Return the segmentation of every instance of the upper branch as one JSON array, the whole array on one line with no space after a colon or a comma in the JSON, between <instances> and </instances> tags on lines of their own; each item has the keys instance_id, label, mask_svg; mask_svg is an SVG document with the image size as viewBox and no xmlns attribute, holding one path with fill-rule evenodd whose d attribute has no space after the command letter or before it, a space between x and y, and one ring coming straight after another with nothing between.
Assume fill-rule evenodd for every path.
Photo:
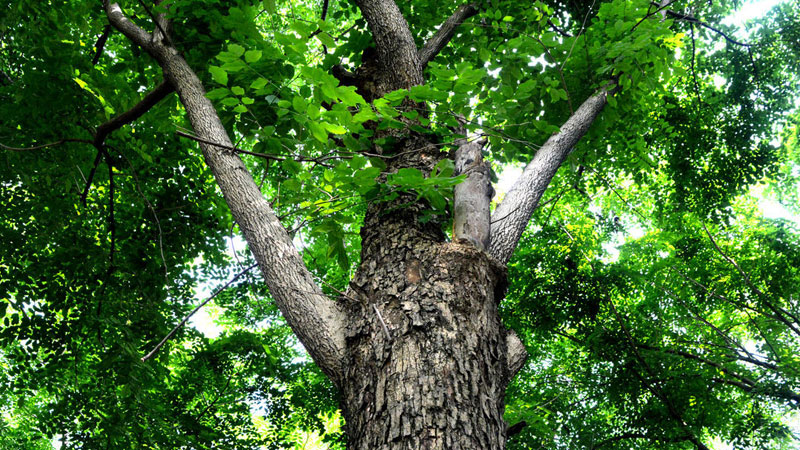
<instances>
[{"instance_id":1,"label":"upper branch","mask_svg":"<svg viewBox=\"0 0 800 450\"><path fill-rule=\"evenodd\" d=\"M508 262L541 197L560 166L580 139L587 131L607 102L607 96L616 93L616 83L612 83L588 98L566 122L558 133L552 135L538 151L492 215L490 254L503 264Z\"/></svg>"},{"instance_id":2,"label":"upper branch","mask_svg":"<svg viewBox=\"0 0 800 450\"><path fill-rule=\"evenodd\" d=\"M429 39L419 51L420 68L424 69L427 64L444 48L454 35L457 28L467 19L477 14L479 10L476 3L469 3L460 6L440 27L434 36Z\"/></svg>"},{"instance_id":3,"label":"upper branch","mask_svg":"<svg viewBox=\"0 0 800 450\"><path fill-rule=\"evenodd\" d=\"M228 150L233 145L212 103L206 96L201 81L176 49L163 40L150 40L150 36L126 18L118 5L105 3L106 11L111 24L151 54L160 65L165 79L177 92L195 132L201 140L200 146L205 160L260 268L272 296L287 322L322 370L337 383L340 379L344 355L344 314L337 304L324 294L305 265L291 238L276 216L243 162L236 154Z\"/></svg>"},{"instance_id":4,"label":"upper branch","mask_svg":"<svg viewBox=\"0 0 800 450\"><path fill-rule=\"evenodd\" d=\"M382 76L386 78L381 90L385 92L421 84L423 83L422 73L416 46L406 21L394 0L355 0L373 35L376 47L378 67Z\"/></svg>"},{"instance_id":5,"label":"upper branch","mask_svg":"<svg viewBox=\"0 0 800 450\"><path fill-rule=\"evenodd\" d=\"M737 40L721 30L703 21L692 15L672 10L666 9L662 11L664 15L674 19L689 22L708 29L720 35L728 42L734 45L745 47L747 48L752 47L752 44L748 44ZM652 2L650 3L658 6L659 4ZM661 10L667 6L664 6L658 9Z\"/></svg>"},{"instance_id":6,"label":"upper branch","mask_svg":"<svg viewBox=\"0 0 800 450\"><path fill-rule=\"evenodd\" d=\"M100 125L95 132L94 145L98 146L102 145L106 137L112 132L136 120L144 114L174 90L171 84L164 81L150 92L138 103L129 110Z\"/></svg>"},{"instance_id":7,"label":"upper branch","mask_svg":"<svg viewBox=\"0 0 800 450\"><path fill-rule=\"evenodd\" d=\"M152 52L152 35L141 28L125 16L120 7L117 3L111 3L107 0L103 0L103 5L110 23L133 42L149 52Z\"/></svg>"}]
</instances>

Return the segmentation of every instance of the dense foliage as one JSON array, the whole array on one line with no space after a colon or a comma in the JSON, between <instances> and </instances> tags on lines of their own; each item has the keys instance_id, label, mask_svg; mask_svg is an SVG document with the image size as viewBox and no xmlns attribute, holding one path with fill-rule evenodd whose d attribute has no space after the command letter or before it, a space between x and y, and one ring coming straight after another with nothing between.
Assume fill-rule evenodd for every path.
<instances>
[{"instance_id":1,"label":"dense foliage","mask_svg":"<svg viewBox=\"0 0 800 450\"><path fill-rule=\"evenodd\" d=\"M498 173L532 157L539 147L595 90L615 79L621 88L553 180L510 265L508 294L501 307L507 325L517 330L532 356L507 392L507 421L527 423L510 441L510 448L693 448L724 441L738 448L794 448L800 441L800 231L798 72L800 65L800 2L788 0L740 28L725 20L741 6L736 2L674 1L655 5L645 1L487 1L427 68L427 84L367 100L333 73L357 70L370 55L371 36L354 3L346 2L171 0L120 4L139 25L152 30L152 14L169 13L176 45L202 79L239 151L326 293L337 297L359 262L361 221L367 202L391 200L411 191L431 205L426 217L447 229L455 177L446 159L429 178L411 167L383 177L383 154L397 144L386 128L431 135L444 147L452 146L459 130L488 138L487 155ZM0 449L47 449L56 441L64 448L344 448L336 395L330 382L306 357L254 272L243 275L214 298L219 337L184 326L152 359L141 360L201 300L253 263L199 152L177 96L168 94L138 119L102 136L103 126L136 105L162 81L159 68L146 53L111 28L99 2L22 0L0 3L0 301ZM419 47L461 2L399 2ZM783 204L783 218L763 216L764 198ZM431 111L398 110L408 96Z\"/></svg>"}]
</instances>

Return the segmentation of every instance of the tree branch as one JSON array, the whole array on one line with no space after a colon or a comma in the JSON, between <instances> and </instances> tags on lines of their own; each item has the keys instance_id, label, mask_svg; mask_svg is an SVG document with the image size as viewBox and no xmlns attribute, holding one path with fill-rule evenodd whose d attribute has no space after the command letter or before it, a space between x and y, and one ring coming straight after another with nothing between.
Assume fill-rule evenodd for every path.
<instances>
[{"instance_id":1,"label":"tree branch","mask_svg":"<svg viewBox=\"0 0 800 450\"><path fill-rule=\"evenodd\" d=\"M701 20L691 15L671 10L665 10L667 16L674 19L689 22L708 29L720 35L728 42L735 45L750 48L752 44L743 43L732 38L728 34ZM659 3L651 2L651 4L658 6Z\"/></svg>"},{"instance_id":2,"label":"tree branch","mask_svg":"<svg viewBox=\"0 0 800 450\"><path fill-rule=\"evenodd\" d=\"M183 320L174 327L151 351L141 358L141 361L144 362L153 357L168 340L182 327L187 323L189 319L203 307L231 285L242 276L248 273L257 266L257 263L244 269L219 288L210 296L196 307L187 315L183 319Z\"/></svg>"},{"instance_id":3,"label":"tree branch","mask_svg":"<svg viewBox=\"0 0 800 450\"><path fill-rule=\"evenodd\" d=\"M101 156L105 155L110 166L110 160L105 149L105 140L109 134L125 125L134 121L140 117L148 111L160 101L173 91L172 86L166 82L162 82L152 91L145 96L142 100L129 110L100 125L95 132L94 140L91 143L98 151L91 170L87 178L85 187L81 196L81 200L84 206L86 206L86 199L98 166L101 160Z\"/></svg>"},{"instance_id":4,"label":"tree branch","mask_svg":"<svg viewBox=\"0 0 800 450\"><path fill-rule=\"evenodd\" d=\"M153 47L152 39L152 35L141 28L126 17L117 3L111 3L107 0L103 0L103 5L110 23L115 28L122 33L135 44L145 49L146 51L151 52Z\"/></svg>"},{"instance_id":5,"label":"tree branch","mask_svg":"<svg viewBox=\"0 0 800 450\"><path fill-rule=\"evenodd\" d=\"M416 46L406 21L394 0L355 0L372 33L377 53L377 64L380 74L387 78L380 81L377 94L381 95L390 91L422 84L423 80L422 73Z\"/></svg>"},{"instance_id":6,"label":"tree branch","mask_svg":"<svg viewBox=\"0 0 800 450\"><path fill-rule=\"evenodd\" d=\"M508 262L541 197L560 166L605 106L608 96L615 94L618 88L615 80L587 99L561 128L559 132L550 137L538 151L492 215L492 228L490 254L503 264Z\"/></svg>"},{"instance_id":7,"label":"tree branch","mask_svg":"<svg viewBox=\"0 0 800 450\"><path fill-rule=\"evenodd\" d=\"M486 141L465 142L456 150L454 176L463 175L467 178L455 186L454 190L453 213L453 239L463 239L468 241L474 246L484 251L489 247L490 229L490 202L494 193L490 179L490 168L487 162L483 161L482 148Z\"/></svg>"},{"instance_id":8,"label":"tree branch","mask_svg":"<svg viewBox=\"0 0 800 450\"><path fill-rule=\"evenodd\" d=\"M344 358L344 314L338 304L326 296L315 282L286 230L281 224L241 159L234 153L224 149L234 147L200 80L176 49L160 40L150 42L149 35L126 18L117 4L109 4L106 0L105 7L110 23L135 43L145 48L161 67L165 79L177 92L196 135L200 138L217 144L199 143L203 156L215 179L260 268L271 294L286 320L319 367L337 384L340 380Z\"/></svg>"},{"instance_id":9,"label":"tree branch","mask_svg":"<svg viewBox=\"0 0 800 450\"><path fill-rule=\"evenodd\" d=\"M103 145L106 138L110 133L138 119L168 95L174 91L173 87L168 82L164 81L157 86L150 92L139 102L127 111L100 125L96 130L93 145L98 146Z\"/></svg>"},{"instance_id":10,"label":"tree branch","mask_svg":"<svg viewBox=\"0 0 800 450\"><path fill-rule=\"evenodd\" d=\"M479 10L476 3L468 3L458 7L456 11L441 25L439 29L424 45L418 52L420 63L420 68L424 69L429 62L444 48L454 35L457 28L467 19L477 14Z\"/></svg>"},{"instance_id":11,"label":"tree branch","mask_svg":"<svg viewBox=\"0 0 800 450\"><path fill-rule=\"evenodd\" d=\"M111 33L112 29L111 25L106 25L101 35L98 39L94 47L96 51L92 61L92 65L96 65L99 61L104 49L105 44L107 40Z\"/></svg>"},{"instance_id":12,"label":"tree branch","mask_svg":"<svg viewBox=\"0 0 800 450\"><path fill-rule=\"evenodd\" d=\"M60 139L56 141L31 147L18 147L8 146L0 143L0 148L5 150L19 152L23 152L34 151L47 148L61 145L68 142L75 142L91 144L93 142L85 139L78 139L66 138L64 139Z\"/></svg>"}]
</instances>

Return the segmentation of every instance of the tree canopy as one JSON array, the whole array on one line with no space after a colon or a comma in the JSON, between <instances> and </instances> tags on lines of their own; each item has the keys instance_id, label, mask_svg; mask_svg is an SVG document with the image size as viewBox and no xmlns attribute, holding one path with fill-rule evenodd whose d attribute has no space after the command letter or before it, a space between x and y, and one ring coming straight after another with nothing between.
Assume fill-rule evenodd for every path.
<instances>
[{"instance_id":1,"label":"tree canopy","mask_svg":"<svg viewBox=\"0 0 800 450\"><path fill-rule=\"evenodd\" d=\"M415 167L387 171L387 160L405 140L420 135L446 150L466 141L486 141L483 154L503 181L520 163L525 164L598 92L608 92L607 104L552 178L508 264L508 292L499 307L505 324L515 330L531 355L508 389L505 415L513 431L508 448L586 449L795 448L800 440L800 163L799 129L800 3L786 0L741 25L730 20L742 6L738 1L517 0L398 2L425 69L425 84L380 93L359 83L375 58L375 38L355 2L148 0L119 2L130 21L167 38L199 76L232 142L225 150L240 156L326 296L343 296L360 261L362 225L368 204L413 198L427 205L419 219L451 234L453 190L462 180L451 159L441 159L430 173ZM336 388L302 350L262 280L198 145L202 142L153 56L113 27L101 2L20 0L0 4L0 247L0 448L154 448L345 448ZM185 316L213 293L210 305L222 334L212 337L186 325L155 348ZM781 218L764 215L765 198L783 207Z\"/></svg>"}]
</instances>

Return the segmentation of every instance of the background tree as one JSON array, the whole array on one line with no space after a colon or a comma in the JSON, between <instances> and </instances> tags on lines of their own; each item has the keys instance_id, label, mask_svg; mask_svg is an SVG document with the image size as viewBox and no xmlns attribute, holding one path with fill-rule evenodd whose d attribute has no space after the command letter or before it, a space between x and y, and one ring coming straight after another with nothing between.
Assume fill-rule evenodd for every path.
<instances>
[{"instance_id":1,"label":"background tree","mask_svg":"<svg viewBox=\"0 0 800 450\"><path fill-rule=\"evenodd\" d=\"M352 448L505 448L549 448L707 448L717 439L748 448L791 447L794 439L787 420L799 405L797 229L791 221L762 219L750 189L756 185L796 209L798 3L779 4L743 40L723 20L733 6L726 2L408 2L362 0L352 3L238 2L221 5L195 0L150 3L8 2L0 27L0 143L2 147L0 290L3 306L3 446L45 449L53 436L74 448L285 448L301 442ZM194 307L197 284L213 284L225 334L212 340L187 327L169 332ZM517 161L526 164L521 176L491 210L493 170ZM316 364L298 352L296 334ZM253 266L260 267L266 287L254 278ZM249 250L234 247L243 235Z\"/></svg>"}]
</instances>

